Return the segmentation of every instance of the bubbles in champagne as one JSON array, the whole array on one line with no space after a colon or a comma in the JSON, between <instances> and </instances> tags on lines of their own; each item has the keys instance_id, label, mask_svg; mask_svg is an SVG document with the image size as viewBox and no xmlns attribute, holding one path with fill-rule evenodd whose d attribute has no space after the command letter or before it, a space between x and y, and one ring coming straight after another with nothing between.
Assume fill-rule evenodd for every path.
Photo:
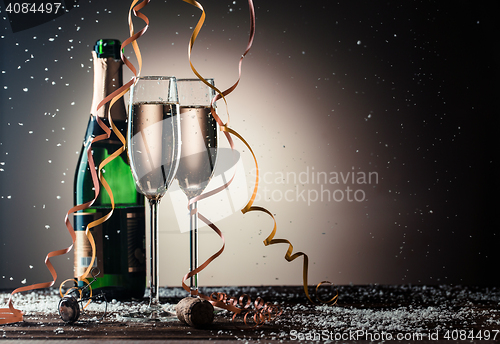
<instances>
[{"instance_id":1,"label":"bubbles in champagne","mask_svg":"<svg viewBox=\"0 0 500 344\"><path fill-rule=\"evenodd\" d=\"M180 187L189 199L201 194L208 184L212 176L216 161L217 153L217 127L216 122L210 111L210 107L180 107L180 114L181 136L182 139L181 154L179 166L176 176Z\"/></svg>"},{"instance_id":2,"label":"bubbles in champagne","mask_svg":"<svg viewBox=\"0 0 500 344\"><path fill-rule=\"evenodd\" d=\"M151 199L159 199L166 191L175 174L176 167L180 142L179 134L177 110L178 105L174 104L158 102L144 102L133 104L131 111L133 111L130 131L131 137L128 144L128 152L130 159L130 163L138 191Z\"/></svg>"}]
</instances>

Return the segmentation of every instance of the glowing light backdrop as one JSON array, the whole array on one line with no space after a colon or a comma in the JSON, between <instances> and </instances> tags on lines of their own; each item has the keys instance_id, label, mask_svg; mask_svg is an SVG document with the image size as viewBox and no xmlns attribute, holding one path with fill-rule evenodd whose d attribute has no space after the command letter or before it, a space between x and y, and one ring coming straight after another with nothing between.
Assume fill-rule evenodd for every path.
<instances>
[{"instance_id":1,"label":"glowing light backdrop","mask_svg":"<svg viewBox=\"0 0 500 344\"><path fill-rule=\"evenodd\" d=\"M380 1L349 1L314 3L307 1L256 1L256 35L254 45L243 65L243 77L236 91L228 97L232 126L248 140L257 155L262 176L257 204L267 207L278 220L278 236L288 238L297 250L309 254L311 285L326 279L338 284L413 283L498 284L494 270L499 261L496 211L498 182L498 116L493 103L497 93L498 57L491 40L497 27L490 15L491 9L472 1L430 4L421 1L390 4ZM73 174L90 109L92 87L91 48L97 38L117 38L123 40L128 36L126 21L128 2L114 1L79 1L71 11L50 22L13 34L3 6L0 44L0 289L51 280L43 262L47 252L69 246L71 240L64 226L64 215L72 205ZM226 237L226 251L199 276L201 285L240 285L301 284L302 264L299 259L289 264L283 258L286 246L261 244L272 228L272 221L264 214L242 214L236 210L216 222ZM204 77L213 77L222 90L237 79L237 62L248 41L248 9L245 0L201 1L208 17L193 50L193 62ZM157 74L193 77L187 59L188 39L201 13L183 1L152 1L144 10L151 22L150 30L139 41L144 60L143 75ZM188 233L181 233L174 209L175 198L166 196L160 205L161 284L178 287L189 266ZM254 174L251 157L240 143L236 145L242 156L239 194L250 193ZM220 248L220 239L206 228L201 230L200 259L206 258ZM72 277L73 253L52 261L61 279Z\"/></svg>"}]
</instances>

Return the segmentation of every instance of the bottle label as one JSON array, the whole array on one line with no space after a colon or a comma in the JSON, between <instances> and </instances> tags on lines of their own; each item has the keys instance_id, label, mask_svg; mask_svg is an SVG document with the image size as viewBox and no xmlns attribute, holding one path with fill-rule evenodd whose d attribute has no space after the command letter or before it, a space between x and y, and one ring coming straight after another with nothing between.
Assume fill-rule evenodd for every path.
<instances>
[{"instance_id":1,"label":"bottle label","mask_svg":"<svg viewBox=\"0 0 500 344\"><path fill-rule=\"evenodd\" d=\"M128 272L141 272L146 270L145 243L145 217L144 208L138 208L141 210L133 212L131 211L126 213L127 232Z\"/></svg>"},{"instance_id":2,"label":"bottle label","mask_svg":"<svg viewBox=\"0 0 500 344\"><path fill-rule=\"evenodd\" d=\"M91 232L93 236L96 246L96 258L93 265L98 267L100 271L99 277L106 275L119 275L123 276L121 280L126 281L125 277L128 273L145 272L146 268L145 259L145 216L144 207L131 207L127 208L115 208L111 217L106 221L95 227L91 228ZM101 212L89 213L74 213L74 227L76 236L74 265L75 269L75 276L81 276L89 266L92 256L92 248L88 239L85 233L86 228L88 224L102 217L107 211Z\"/></svg>"},{"instance_id":3,"label":"bottle label","mask_svg":"<svg viewBox=\"0 0 500 344\"><path fill-rule=\"evenodd\" d=\"M91 263L92 255L92 248L86 233L86 227L92 222L102 217L102 213L98 212L93 213L74 213L74 226L76 237L74 255L74 268L76 277L83 275ZM99 269L101 274L105 274L103 263L102 236L102 224L90 229L96 246L96 256L93 265Z\"/></svg>"}]
</instances>

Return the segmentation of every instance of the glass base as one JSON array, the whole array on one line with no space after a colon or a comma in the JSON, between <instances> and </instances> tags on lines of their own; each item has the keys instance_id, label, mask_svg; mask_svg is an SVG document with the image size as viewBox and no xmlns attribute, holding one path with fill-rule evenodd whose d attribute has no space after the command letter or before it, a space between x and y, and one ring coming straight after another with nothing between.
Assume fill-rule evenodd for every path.
<instances>
[{"instance_id":1,"label":"glass base","mask_svg":"<svg viewBox=\"0 0 500 344\"><path fill-rule=\"evenodd\" d=\"M165 322L170 321L174 321L178 320L177 316L174 312L167 311L161 306L150 306L145 310L143 310L136 312L129 313L123 316L127 321L148 322L160 321Z\"/></svg>"}]
</instances>

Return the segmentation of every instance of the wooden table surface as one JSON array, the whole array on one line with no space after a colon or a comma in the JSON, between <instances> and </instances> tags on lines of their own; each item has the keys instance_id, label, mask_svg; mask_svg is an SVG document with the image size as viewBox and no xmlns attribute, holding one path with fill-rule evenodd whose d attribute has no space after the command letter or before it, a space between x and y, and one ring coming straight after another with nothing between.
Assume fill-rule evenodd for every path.
<instances>
[{"instance_id":1,"label":"wooden table surface","mask_svg":"<svg viewBox=\"0 0 500 344\"><path fill-rule=\"evenodd\" d=\"M240 318L232 322L230 313L226 311L218 313L213 324L207 328L199 329L190 327L175 319L164 322L132 322L120 317L125 311L148 301L109 302L107 315L101 320L105 304L94 304L92 309L81 316L79 321L70 325L63 322L57 312L58 293L54 290L37 291L15 299L15 306L25 312L25 321L13 324L0 325L0 344L17 343L21 340L37 340L36 343L70 343L84 340L88 343L103 343L145 341L152 343L174 342L182 343L205 340L216 343L243 342L277 343L298 342L377 342L384 341L448 343L459 342L500 342L500 288L447 286L393 286L366 285L362 286L338 286L339 299L335 306L317 306L306 300L302 287L261 287L207 288L204 292L223 291L232 296L246 293L253 299L259 296L268 301L279 305L284 313L273 321L252 329L240 329L244 325ZM161 302L171 309L185 294L179 287L164 290ZM9 294L5 290L0 296L0 301L5 305Z\"/></svg>"}]
</instances>

